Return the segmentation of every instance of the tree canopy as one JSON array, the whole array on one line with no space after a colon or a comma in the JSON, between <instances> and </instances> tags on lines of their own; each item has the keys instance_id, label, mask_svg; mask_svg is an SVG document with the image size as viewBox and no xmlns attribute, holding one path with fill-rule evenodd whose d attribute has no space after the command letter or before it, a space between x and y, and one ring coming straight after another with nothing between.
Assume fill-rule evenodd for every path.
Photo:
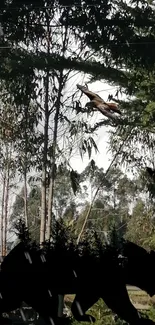
<instances>
[{"instance_id":1,"label":"tree canopy","mask_svg":"<svg viewBox=\"0 0 155 325\"><path fill-rule=\"evenodd\" d=\"M97 3L93 0L88 2L79 0L70 2L45 0L33 1L23 0L21 8L21 2L16 0L8 1L3 0L0 5L0 23L3 29L3 34L0 38L1 80L0 84L1 102L0 115L1 121L0 126L1 170L4 188L2 199L2 213L7 215L8 205L3 203L8 199L12 186L6 181L11 169L11 177L23 183L23 192L17 194L25 199L16 199L11 215L16 215L17 201L21 209L17 214L23 213L32 226L31 214L28 205L32 205L32 215L36 214L37 203L40 207L41 232L45 234L45 227L47 223L48 237L51 229L51 218L56 214L71 222L81 225L91 204L86 183L91 184L92 191L97 190L98 194L92 207L94 215L98 216L98 210L103 211L104 223L96 223L101 231L107 230L113 224L117 223L117 228L123 229L122 233L127 230L123 224L123 219L128 226L131 213L129 206L133 204L132 215L135 208L135 197L140 202L142 194L146 197L148 202L148 191L150 195L149 200L153 200L154 192L154 184L145 171L145 167L149 164L154 168L154 109L155 105L154 92L154 54L155 38L154 23L155 9L152 1L112 1L108 0ZM104 81L116 87L115 95L109 94L109 99L119 104L122 115L118 121L101 116L101 120L90 123L90 117L97 112L83 108L83 102L72 78L77 76L79 72L86 76L90 84L96 80ZM72 167L70 161L72 155L78 150L82 158L86 153L91 160L92 150L98 150L95 140L95 135L103 126L110 130L110 148L114 161L107 174L96 166L92 161L80 175ZM138 172L132 181L118 169L114 166L122 166ZM35 194L31 181L33 177L38 181ZM145 204L144 211L147 216L150 215ZM5 154L4 143L7 148L7 155ZM128 227L132 229L132 221ZM75 229L78 233L80 225ZM111 216L106 218L106 213ZM88 224L92 224L89 219ZM62 187L59 182L63 183Z\"/></svg>"}]
</instances>

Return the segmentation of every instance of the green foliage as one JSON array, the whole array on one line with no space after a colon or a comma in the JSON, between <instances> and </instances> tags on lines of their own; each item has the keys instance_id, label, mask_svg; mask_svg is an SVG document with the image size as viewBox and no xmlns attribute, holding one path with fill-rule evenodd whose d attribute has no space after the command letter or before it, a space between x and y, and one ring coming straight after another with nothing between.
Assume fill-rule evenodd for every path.
<instances>
[{"instance_id":1,"label":"green foliage","mask_svg":"<svg viewBox=\"0 0 155 325\"><path fill-rule=\"evenodd\" d=\"M41 192L39 187L34 187L36 188L31 188L27 201L28 205L29 226L30 232L30 236L38 242L39 242L39 238L40 232L39 227L40 229L40 223L39 212L41 197ZM24 223L23 217L24 215L24 193L23 188L20 193L16 197L15 201L13 205L13 210L10 218L11 220L12 225L12 229L14 229L18 219L22 219Z\"/></svg>"},{"instance_id":2,"label":"green foliage","mask_svg":"<svg viewBox=\"0 0 155 325\"><path fill-rule=\"evenodd\" d=\"M24 193L23 188L19 194L18 196L17 194L13 207L13 211L11 217L12 220L21 218L22 214L23 216L24 202Z\"/></svg>"},{"instance_id":3,"label":"green foliage","mask_svg":"<svg viewBox=\"0 0 155 325\"><path fill-rule=\"evenodd\" d=\"M121 236L125 233L127 221L129 217L129 208L131 203L133 199L136 195L136 187L133 181L129 180L120 170L116 168L112 168L106 177L102 168L98 168L94 163L92 169L91 162L82 173L81 177L83 181L89 181L90 185L94 191L100 186L100 189L97 197L95 201L89 219L88 217L86 228L91 229L95 229L102 233L109 231L112 226L116 226ZM88 201L83 208L78 218L76 227L79 229L81 228L85 218L87 212L89 207Z\"/></svg>"},{"instance_id":4,"label":"green foliage","mask_svg":"<svg viewBox=\"0 0 155 325\"><path fill-rule=\"evenodd\" d=\"M25 175L34 168L35 172L42 169L43 161L44 133L39 129L44 117L44 104L45 95L44 88L45 76L48 69L51 86L49 97L49 109L55 122L55 108L58 102L58 93L60 100L59 122L69 130L66 140L71 144L70 155L73 151L72 143L79 139L78 144L81 157L86 153L90 159L93 150L98 151L93 132L104 125L114 126L111 132L111 150L113 154L119 151L119 155L116 160L117 164L136 165L139 169L146 164L146 153L153 156L154 140L154 77L154 63L153 47L155 42L154 21L154 11L148 2L143 0L139 3L121 1L101 1L99 6L94 6L94 2L88 4L84 1L80 6L72 0L69 7L65 7L63 0L53 2L41 0L37 6L35 0L30 4L25 0L21 9L18 1L4 1L4 9L0 17L5 37L1 41L3 47L9 45L11 49L1 49L1 92L7 89L7 94L2 97L2 106L1 111L4 121L11 122L12 137L7 141L12 141L17 155L14 162L20 174ZM89 202L84 201L82 209L75 201L71 188L78 199L82 197L82 182L86 181L91 187L92 191L101 188L96 199L86 226L89 229L97 229L102 232L107 231L114 225L121 235L125 234L128 224L128 234L131 239L132 218L136 197L140 198L140 189L118 169L112 168L106 177L103 168L98 168L92 160L84 172L79 177L78 173L70 168L63 175L57 170L55 182L54 211L57 217L64 217L67 223L74 221L74 230L78 233L82 225L89 207ZM88 124L89 110L84 110L76 93L63 103L62 96L71 70L83 71L93 76L89 80L103 79L114 85L118 86L115 96L122 92L128 96L127 100L118 101L123 114L119 124L105 119L92 125ZM28 197L28 207L32 228L39 227L37 204L40 208L40 188L37 197ZM12 217L21 217L24 209L24 200L20 198L15 203ZM47 172L50 172L53 150L52 140L50 138L47 145ZM55 15L57 19L56 26L52 28L53 45L47 46L47 25L55 22ZM143 188L141 180L141 191L147 196L147 191L154 192L154 184L145 180ZM148 226L149 218L145 208L143 222ZM142 232L140 209L137 213L138 223ZM73 38L76 42L79 52L73 49L72 42ZM8 106L7 111L10 115L6 117L5 112L6 102ZM0 131L4 128L5 123L1 124ZM153 240L151 231L149 239ZM63 77L59 85L61 73ZM113 99L110 93L108 99ZM84 118L85 111L88 119ZM148 214L152 213L152 206ZM71 107L74 118L71 116ZM6 140L2 135L2 141ZM133 238L137 235L133 232ZM146 243L146 238L142 237Z\"/></svg>"},{"instance_id":5,"label":"green foliage","mask_svg":"<svg viewBox=\"0 0 155 325\"><path fill-rule=\"evenodd\" d=\"M146 69L135 68L135 72L131 70L131 77L133 84L131 94L126 87L128 97L126 101L122 101L121 108L125 117L124 124L117 126L115 130L111 134L111 150L114 155L119 148L122 143L122 147L119 153L118 164L123 164L130 167L136 167L138 171L147 165L154 165L154 123L155 119L154 112L154 100L155 102L154 93L154 66L152 66L152 71L148 72ZM124 144L124 139L126 135L127 138ZM130 95L133 95L133 98L131 99ZM152 190L151 188L148 190Z\"/></svg>"},{"instance_id":6,"label":"green foliage","mask_svg":"<svg viewBox=\"0 0 155 325\"><path fill-rule=\"evenodd\" d=\"M95 324L98 325L106 324L107 325L114 325L115 323L113 319L111 311L108 309L103 301L103 300L100 299L88 312L90 314L96 318L96 320ZM76 321L74 320L73 319L71 324L75 325L80 324ZM81 322L82 325L84 325L84 322ZM119 325L118 322L117 324ZM119 324L122 325L124 324ZM88 324L87 322L86 324Z\"/></svg>"},{"instance_id":7,"label":"green foliage","mask_svg":"<svg viewBox=\"0 0 155 325\"><path fill-rule=\"evenodd\" d=\"M16 233L20 241L25 242L25 244L28 244L31 240L30 235L28 229L25 225L25 224L22 219L19 219L18 222L17 221L15 225Z\"/></svg>"},{"instance_id":8,"label":"green foliage","mask_svg":"<svg viewBox=\"0 0 155 325\"><path fill-rule=\"evenodd\" d=\"M75 199L75 195L73 194L77 194L80 190L80 176L76 171L68 169L67 166L62 164L58 167L56 180L55 181L55 189L54 204L54 208L57 217L61 217L65 214L66 219L68 214L68 213L73 212L73 217L75 213L76 215Z\"/></svg>"},{"instance_id":9,"label":"green foliage","mask_svg":"<svg viewBox=\"0 0 155 325\"><path fill-rule=\"evenodd\" d=\"M3 0L0 18L4 31L4 37L1 41L1 49L0 53L1 65L0 75L1 79L0 88L1 94L7 89L7 94L2 97L1 113L2 119L0 129L2 141L7 141L2 130L11 122L11 138L7 139L13 144L17 155L13 163L21 174L28 172L33 168L41 170L44 136L38 127L43 118L43 107L38 104L44 100L44 91L43 87L46 71L49 67L52 87L49 102L51 111L55 109L59 92L57 85L59 81L60 72L65 70L61 90L65 86L70 70L82 71L91 75L90 81L102 79L107 81L112 85L118 85L114 100L121 93L128 95L127 100L119 101L121 110L123 114L119 124L105 119L90 126L87 119L73 120L69 112L73 107L73 114L80 116L85 113L90 117L90 112L82 108L75 95L65 106L60 99L62 111L59 115L59 120L67 125L71 144L80 133L81 140L79 147L81 157L87 153L90 159L93 150L99 151L93 137L93 132L103 126L113 126L111 133L111 150L112 154L119 152L116 162L121 165L125 164L140 169L146 165L146 160L154 161L155 94L155 58L154 54L155 40L154 19L155 13L149 1L119 1L101 0L99 5L94 5L94 0L79 2L72 0L67 8L64 0L57 1L41 0L37 2L24 0L21 7L20 1L7 1ZM100 233L107 232L114 226L118 236L124 235L129 239L147 248L155 248L154 223L154 208L151 199L146 197L148 193L155 194L154 183L147 178L136 178L132 181L118 169L113 168L106 177L103 168L98 168L92 160L80 177L76 171L58 170L55 182L54 208L57 215L67 225L73 222L71 229L77 235L81 229L90 205L87 199L80 208L73 196L74 191L82 201L82 182L86 181L94 191L100 186L101 187L86 225L86 229L90 232L95 230ZM30 222L30 232L32 237L38 240L39 236L40 215L39 211L41 194L39 185L36 189L31 188L28 198L28 210ZM91 310L97 318L98 323L114 324L111 314L105 317L106 309L104 303L100 302ZM22 216L24 209L24 194L23 189L16 198L13 208L12 221ZM47 24L50 20L50 25L57 24L52 31L52 46L47 54ZM50 171L51 163L51 143L49 143L47 165ZM56 235L66 243L70 240L63 231ZM73 37L81 50L81 55L73 49L72 42ZM9 116L5 116L7 102ZM1 168L5 162L1 158L0 164ZM123 321L117 320L115 324L120 325Z\"/></svg>"},{"instance_id":10,"label":"green foliage","mask_svg":"<svg viewBox=\"0 0 155 325\"><path fill-rule=\"evenodd\" d=\"M73 192L70 179L70 170L63 165L60 165L57 170L57 177L55 181L54 212L56 217L64 221L65 225L71 227L73 233L78 236L82 228L85 218L90 207L90 203L88 199L88 190L91 186L94 191L103 183L94 203L89 217L86 223L85 230L92 232L96 231L104 241L108 233L114 227L119 237L125 236L128 239L148 249L155 249L155 243L154 230L155 225L154 220L154 203L147 193L148 190L144 178L140 175L131 180L123 172L116 168L111 169L106 177L102 168L98 168L92 161L79 176L79 186L76 198ZM40 210L40 201L41 197L40 186L33 187L31 183L31 188L28 197L28 208L30 231L32 237L39 242ZM23 191L17 195L13 208L12 217L12 223L23 216L24 206ZM83 187L83 181L88 186Z\"/></svg>"},{"instance_id":11,"label":"green foliage","mask_svg":"<svg viewBox=\"0 0 155 325\"><path fill-rule=\"evenodd\" d=\"M132 215L129 221L128 222L126 234L126 238L131 240L139 245L144 247L148 249L155 249L155 237L154 239L155 225L154 220L153 213L152 209L147 207L141 199L139 199L133 210ZM135 226L136 223L136 228Z\"/></svg>"},{"instance_id":12,"label":"green foliage","mask_svg":"<svg viewBox=\"0 0 155 325\"><path fill-rule=\"evenodd\" d=\"M81 37L81 30L85 43L94 50L101 55L101 59L105 62L107 66L111 66L113 63L121 67L125 65L130 66L146 67L151 69L154 64L154 58L152 53L152 47L155 39L154 32L154 10L149 5L147 1L143 0L139 3L135 1L130 1L127 5L125 1L120 2L116 0L115 2L105 1L101 1L99 6L87 6L87 11L84 3L82 7L79 6L72 10L67 21L72 25L76 24L75 34L77 35L77 28L78 30L79 37ZM60 21L65 23L65 17ZM143 45L147 43L146 47Z\"/></svg>"},{"instance_id":13,"label":"green foliage","mask_svg":"<svg viewBox=\"0 0 155 325\"><path fill-rule=\"evenodd\" d=\"M154 305L151 309L150 307L150 310L144 313L144 312L141 314L145 315L153 321L155 321L155 310Z\"/></svg>"},{"instance_id":14,"label":"green foliage","mask_svg":"<svg viewBox=\"0 0 155 325\"><path fill-rule=\"evenodd\" d=\"M53 211L58 218L63 217L66 223L68 223L75 220L77 212L77 206L75 203L75 196L72 189L72 185L70 177L70 170L64 165L59 165L57 171L57 177L55 181L55 192L53 206ZM36 180L37 182L37 177L34 176L30 178L30 189L27 200L28 209L29 227L30 233L33 238L39 241L40 225L41 196L41 190L40 185L33 186ZM24 212L24 189L22 189L20 193L17 195L13 206L13 210L11 215L12 229L14 226L14 222L19 218L23 218ZM79 183L77 185L78 192L81 191ZM79 175L74 174L77 176L79 182Z\"/></svg>"}]
</instances>

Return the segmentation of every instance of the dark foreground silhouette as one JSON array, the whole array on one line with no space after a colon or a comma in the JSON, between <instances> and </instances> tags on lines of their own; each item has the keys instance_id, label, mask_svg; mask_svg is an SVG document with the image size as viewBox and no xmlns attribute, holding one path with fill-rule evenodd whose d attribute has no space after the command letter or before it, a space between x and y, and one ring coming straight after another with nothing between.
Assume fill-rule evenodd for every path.
<instances>
[{"instance_id":1,"label":"dark foreground silhouette","mask_svg":"<svg viewBox=\"0 0 155 325\"><path fill-rule=\"evenodd\" d=\"M130 301L126 288L126 284L134 285L144 290L151 296L155 294L155 283L154 279L155 269L155 253L152 251L149 253L142 248L130 242L123 241L120 249L116 249L110 246L104 247L100 244L93 250L88 243L82 244L77 247L71 242L65 246L65 243L54 243L52 247L47 247L42 250L28 242L22 241L6 256L1 266L0 279L0 314L19 308L24 301L38 312L41 317L48 323L53 324L59 324L61 319L58 316L58 295L71 294L76 294L75 298L72 304L71 310L76 320L81 321L96 321L93 317L84 313L101 297L109 308L120 317L132 325L145 324L153 323L151 320L142 318Z\"/></svg>"}]
</instances>

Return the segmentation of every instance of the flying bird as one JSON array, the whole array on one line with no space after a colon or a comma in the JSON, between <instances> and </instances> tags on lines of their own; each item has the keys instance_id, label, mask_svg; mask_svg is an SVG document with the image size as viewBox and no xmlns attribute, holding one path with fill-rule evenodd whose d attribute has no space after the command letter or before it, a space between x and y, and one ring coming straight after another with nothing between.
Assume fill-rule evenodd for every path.
<instances>
[{"instance_id":1,"label":"flying bird","mask_svg":"<svg viewBox=\"0 0 155 325\"><path fill-rule=\"evenodd\" d=\"M116 118L115 114L114 116L113 114L115 113L122 114L119 108L118 109L118 104L114 103L110 103L106 102L98 95L93 92L91 92L88 88L88 86L82 86L78 84L77 83L77 88L82 91L85 95L87 95L90 100L85 106L93 109L95 108L100 111L103 115L108 116L106 117Z\"/></svg>"}]
</instances>

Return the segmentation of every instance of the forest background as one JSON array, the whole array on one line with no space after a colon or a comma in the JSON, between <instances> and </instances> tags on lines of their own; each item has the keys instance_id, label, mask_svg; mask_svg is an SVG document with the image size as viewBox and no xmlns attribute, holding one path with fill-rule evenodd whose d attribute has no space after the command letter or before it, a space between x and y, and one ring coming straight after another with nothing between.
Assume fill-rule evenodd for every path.
<instances>
[{"instance_id":1,"label":"forest background","mask_svg":"<svg viewBox=\"0 0 155 325\"><path fill-rule=\"evenodd\" d=\"M21 1L15 0L9 1L3 0L0 4L0 58L1 62L0 73L0 156L1 252L3 256L7 254L8 243L14 241L14 225L18 218L23 217L34 239L41 242L45 239L49 239L52 232L52 225L55 218L63 218L67 224L72 225L77 237L82 235L84 229L94 229L104 237L114 225L118 233L148 249L155 249L155 218L154 203L155 187L154 182L146 172L146 166L154 167L155 115L155 7L152 0L144 1L105 0L75 1L23 0L21 5ZM118 102L123 115L116 121L105 117L99 112L93 112L83 107L87 100L76 88L76 83L84 84L86 82L92 91L95 81L107 83L107 89L110 88L108 99ZM98 151L97 142L98 136L103 134L103 130L108 132L108 150L112 158L107 170L104 159L99 167L94 157ZM88 165L80 172L72 164L72 159L78 155L83 159L86 155L89 159ZM107 146L104 138L102 146Z\"/></svg>"}]
</instances>

